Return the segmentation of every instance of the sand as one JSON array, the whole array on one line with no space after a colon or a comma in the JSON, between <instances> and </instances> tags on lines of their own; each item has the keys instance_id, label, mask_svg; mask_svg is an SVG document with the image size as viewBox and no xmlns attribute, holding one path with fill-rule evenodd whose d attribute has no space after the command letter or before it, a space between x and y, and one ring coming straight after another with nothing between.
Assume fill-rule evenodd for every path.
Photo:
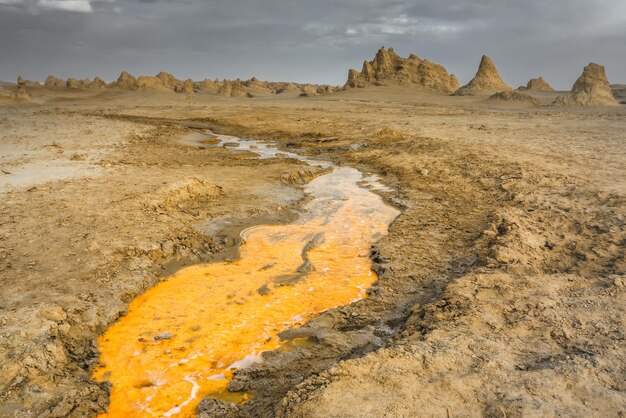
<instances>
[{"instance_id":1,"label":"sand","mask_svg":"<svg viewBox=\"0 0 626 418\"><path fill-rule=\"evenodd\" d=\"M205 129L276 141L285 149L317 156L379 176L394 191L378 192L403 212L369 254L380 278L363 301L325 312L300 328L283 332L283 339L302 338L308 343L264 355L265 362L237 372L230 390L255 392L255 398L239 408L213 401L202 403L202 416L221 416L297 417L462 416L615 416L626 409L624 319L626 304L626 169L626 108L548 108L558 94L528 92L544 106L489 101L482 97L449 97L393 87L374 87L300 98L297 92L253 98L219 97L212 90L186 94L115 90L99 91L31 88L32 104L8 103L1 106L0 274L3 281L0 303L0 416L92 416L106 409L109 388L89 379L98 357L95 339L128 307L128 302L181 266L236 257L238 232L249 225L293 220L305 200L296 181L303 165L285 160L249 160L226 148L211 149L186 138ZM191 194L177 193L180 183L195 185ZM221 193L203 193L204 186ZM41 168L48 176L33 175Z\"/></svg>"}]
</instances>

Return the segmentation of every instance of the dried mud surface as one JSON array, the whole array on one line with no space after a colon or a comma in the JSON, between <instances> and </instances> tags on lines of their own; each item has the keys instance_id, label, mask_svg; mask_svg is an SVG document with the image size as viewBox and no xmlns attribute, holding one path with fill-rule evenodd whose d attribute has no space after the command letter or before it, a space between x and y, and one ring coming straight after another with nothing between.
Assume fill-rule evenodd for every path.
<instances>
[{"instance_id":1,"label":"dried mud surface","mask_svg":"<svg viewBox=\"0 0 626 418\"><path fill-rule=\"evenodd\" d=\"M491 103L484 97L451 97L417 94L388 87L353 90L325 96L241 99L147 94L72 94L62 98L34 94L35 105L0 108L3 179L25 166L50 163L74 168L55 181L20 185L3 192L0 207L0 362L4 372L0 378L0 416L90 416L106 408L107 388L89 381L89 371L98 357L94 338L123 312L128 301L177 265L234 256L237 224L226 232L202 234L200 225L225 219L289 220L303 195L292 185L300 165L282 160L248 161L227 150L205 150L179 144L176 139L193 128L210 127L220 132L278 141L285 149L321 157L379 175L395 192L380 194L404 211L370 254L379 278L367 299L320 315L303 327L283 332L283 339L305 338L307 343L264 354L264 362L238 372L229 389L253 392L256 398L239 407L208 399L199 408L199 416L320 417L443 416L624 416L626 409L626 351L624 347L626 296L626 109L560 109ZM534 94L545 106L558 94Z\"/></svg>"}]
</instances>

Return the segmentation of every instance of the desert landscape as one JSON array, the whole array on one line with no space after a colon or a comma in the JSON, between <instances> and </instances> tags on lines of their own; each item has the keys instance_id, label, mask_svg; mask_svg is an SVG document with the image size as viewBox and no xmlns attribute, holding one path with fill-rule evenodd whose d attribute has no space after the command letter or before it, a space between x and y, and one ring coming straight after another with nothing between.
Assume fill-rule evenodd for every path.
<instances>
[{"instance_id":1,"label":"desert landscape","mask_svg":"<svg viewBox=\"0 0 626 418\"><path fill-rule=\"evenodd\" d=\"M237 80L180 80L168 72L135 76L123 70L116 80L47 77L39 82L21 78L0 84L0 417L190 416L207 417L624 417L626 408L626 85L609 83L604 66L593 63L581 68L569 91L557 91L539 74L528 74L528 84L516 88L506 82L489 56L476 57L477 72L471 80L460 80L445 67L414 54L404 57L384 46L358 70L350 69L344 85ZM174 368L183 395L161 395ZM192 365L213 344L223 348L223 357ZM231 277L232 286L219 290L221 276ZM159 360L165 363L158 373L150 368Z\"/></svg>"}]
</instances>

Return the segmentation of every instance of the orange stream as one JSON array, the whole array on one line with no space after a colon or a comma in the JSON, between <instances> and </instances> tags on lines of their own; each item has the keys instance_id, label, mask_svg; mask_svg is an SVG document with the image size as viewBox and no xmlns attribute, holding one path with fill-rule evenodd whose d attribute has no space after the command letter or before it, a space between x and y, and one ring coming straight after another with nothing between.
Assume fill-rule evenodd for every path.
<instances>
[{"instance_id":1,"label":"orange stream","mask_svg":"<svg viewBox=\"0 0 626 418\"><path fill-rule=\"evenodd\" d=\"M224 393L234 370L259 359L261 352L278 348L282 343L277 336L279 332L304 322L318 313L365 297L365 291L377 277L370 269L369 250L372 244L387 232L387 227L397 214L396 210L385 205L377 195L356 185L362 178L358 171L350 168L337 168L332 172L314 180L306 187L313 197L301 219L289 225L253 227L243 232L244 241L237 261L194 266L183 269L138 297L130 304L128 314L112 325L98 341L102 362L94 374L95 380L112 382L111 403L106 417L194 417L197 405L204 396ZM313 269L302 269L304 246ZM247 400L244 393L239 400Z\"/></svg>"}]
</instances>

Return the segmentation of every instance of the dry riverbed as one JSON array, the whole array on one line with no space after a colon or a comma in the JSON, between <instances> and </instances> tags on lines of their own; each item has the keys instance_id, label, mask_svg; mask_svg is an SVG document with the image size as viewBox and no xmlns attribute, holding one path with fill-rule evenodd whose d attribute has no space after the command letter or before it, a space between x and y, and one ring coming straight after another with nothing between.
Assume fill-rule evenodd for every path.
<instances>
[{"instance_id":1,"label":"dry riverbed","mask_svg":"<svg viewBox=\"0 0 626 418\"><path fill-rule=\"evenodd\" d=\"M61 102L42 94L37 105L1 108L0 297L0 416L90 416L107 408L108 388L89 379L98 357L95 340L138 294L182 265L235 257L238 231L249 224L286 222L296 216L304 195L297 186L316 174L294 160L249 160L229 149L196 147L179 139L200 129L274 140L286 150L312 155L379 175L394 191L380 193L403 212L391 226L389 234L372 249L373 268L381 277L363 301L326 312L302 327L284 332L282 338L306 342L265 354L263 362L237 373L229 389L253 393L255 398L239 408L213 399L201 403L201 416L359 417L366 416L526 416L531 415L618 416L626 410L626 350L624 346L626 295L626 110L569 110L489 104L478 98L429 96L372 87L320 97L282 97L245 99L129 93L91 97L77 93Z\"/></svg>"}]
</instances>

